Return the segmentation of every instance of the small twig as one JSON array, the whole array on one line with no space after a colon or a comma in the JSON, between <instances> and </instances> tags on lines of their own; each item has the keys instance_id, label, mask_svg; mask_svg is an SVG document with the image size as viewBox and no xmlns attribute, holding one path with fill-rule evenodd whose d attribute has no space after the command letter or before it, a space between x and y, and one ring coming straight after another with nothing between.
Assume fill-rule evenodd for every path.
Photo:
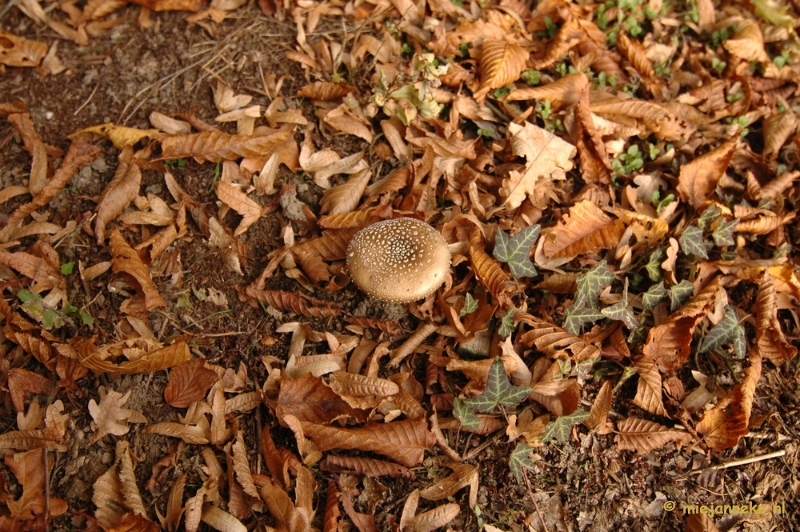
<instances>
[{"instance_id":1,"label":"small twig","mask_svg":"<svg viewBox=\"0 0 800 532\"><path fill-rule=\"evenodd\" d=\"M466 462L470 460L476 456L481 452L487 447L493 444L498 438L504 434L503 429L496 431L495 435L490 438L474 449L467 455L463 457L461 461Z\"/></svg>"},{"instance_id":2,"label":"small twig","mask_svg":"<svg viewBox=\"0 0 800 532\"><path fill-rule=\"evenodd\" d=\"M785 449L762 455L749 457L744 459L731 461L726 463L720 464L696 471L693 473L700 473L708 471L711 471L736 467L770 459L781 457L786 455Z\"/></svg>"},{"instance_id":3,"label":"small twig","mask_svg":"<svg viewBox=\"0 0 800 532\"><path fill-rule=\"evenodd\" d=\"M82 110L89 104L99 87L99 82L92 91L91 93L85 102L80 106L79 106L73 114L73 116L77 116L81 110Z\"/></svg>"},{"instance_id":4,"label":"small twig","mask_svg":"<svg viewBox=\"0 0 800 532\"><path fill-rule=\"evenodd\" d=\"M527 476L527 469L523 468L522 472L527 488L529 496L533 504L542 525L544 532L549 532L545 522L543 514L541 512L535 499L531 485Z\"/></svg>"}]
</instances>

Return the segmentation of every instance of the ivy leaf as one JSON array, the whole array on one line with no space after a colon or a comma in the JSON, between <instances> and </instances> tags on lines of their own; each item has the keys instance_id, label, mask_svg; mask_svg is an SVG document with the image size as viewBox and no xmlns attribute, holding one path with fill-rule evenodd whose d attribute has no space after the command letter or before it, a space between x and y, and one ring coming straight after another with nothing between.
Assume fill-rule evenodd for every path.
<instances>
[{"instance_id":1,"label":"ivy leaf","mask_svg":"<svg viewBox=\"0 0 800 532\"><path fill-rule=\"evenodd\" d=\"M663 283L659 283L650 287L650 289L642 295L643 307L651 313L659 303L668 298L668 293Z\"/></svg>"},{"instance_id":2,"label":"ivy leaf","mask_svg":"<svg viewBox=\"0 0 800 532\"><path fill-rule=\"evenodd\" d=\"M630 308L627 299L625 297L618 302L601 310L601 314L613 320L620 321L630 330L635 330L639 325L638 321L634 312Z\"/></svg>"},{"instance_id":3,"label":"ivy leaf","mask_svg":"<svg viewBox=\"0 0 800 532\"><path fill-rule=\"evenodd\" d=\"M733 246L735 243L733 236L735 229L739 223L739 219L734 219L730 220L722 220L713 231L712 237L717 247L726 246Z\"/></svg>"},{"instance_id":4,"label":"ivy leaf","mask_svg":"<svg viewBox=\"0 0 800 532\"><path fill-rule=\"evenodd\" d=\"M681 282L669 288L669 297L671 302L670 311L674 312L685 304L691 299L694 289L693 284L687 280L682 280Z\"/></svg>"},{"instance_id":5,"label":"ivy leaf","mask_svg":"<svg viewBox=\"0 0 800 532\"><path fill-rule=\"evenodd\" d=\"M568 441L572 427L576 424L582 422L590 417L590 412L578 410L571 414L558 417L552 422L547 425L544 433L541 437L541 441L545 443L553 439L563 443Z\"/></svg>"},{"instance_id":6,"label":"ivy leaf","mask_svg":"<svg viewBox=\"0 0 800 532\"><path fill-rule=\"evenodd\" d=\"M604 319L605 316L602 312L595 309L582 307L579 308L574 305L567 309L566 316L563 324L563 328L575 336L579 336L583 325L588 322L595 322Z\"/></svg>"},{"instance_id":7,"label":"ivy leaf","mask_svg":"<svg viewBox=\"0 0 800 532\"><path fill-rule=\"evenodd\" d=\"M524 277L533 277L537 275L537 271L534 266L529 257L531 249L537 240L540 233L540 225L536 224L527 227L510 238L504 231L500 230L496 231L496 240L493 255L498 260L508 263L513 276L518 279Z\"/></svg>"},{"instance_id":8,"label":"ivy leaf","mask_svg":"<svg viewBox=\"0 0 800 532\"><path fill-rule=\"evenodd\" d=\"M700 345L699 352L704 353L708 351L713 350L733 340L736 333L735 329L740 326L737 313L731 305L726 305L724 311L724 318L712 328L705 337Z\"/></svg>"},{"instance_id":9,"label":"ivy leaf","mask_svg":"<svg viewBox=\"0 0 800 532\"><path fill-rule=\"evenodd\" d=\"M593 268L582 275L577 279L576 283L578 287L574 304L575 308L587 307L588 308L596 308L598 297L604 288L612 283L614 279L614 273L608 266L605 260L599 263Z\"/></svg>"},{"instance_id":10,"label":"ivy leaf","mask_svg":"<svg viewBox=\"0 0 800 532\"><path fill-rule=\"evenodd\" d=\"M663 277L663 274L661 265L664 259L664 248L659 248L651 253L648 264L646 266L649 278L653 281L661 281Z\"/></svg>"},{"instance_id":11,"label":"ivy leaf","mask_svg":"<svg viewBox=\"0 0 800 532\"><path fill-rule=\"evenodd\" d=\"M480 427L481 421L479 417L466 405L464 401L455 397L453 410L453 414L460 422L463 428L470 431L475 431Z\"/></svg>"},{"instance_id":12,"label":"ivy leaf","mask_svg":"<svg viewBox=\"0 0 800 532\"><path fill-rule=\"evenodd\" d=\"M470 293L466 293L464 306L462 308L460 312L460 316L462 317L473 312L477 310L478 304L476 300L472 297Z\"/></svg>"},{"instance_id":13,"label":"ivy leaf","mask_svg":"<svg viewBox=\"0 0 800 532\"><path fill-rule=\"evenodd\" d=\"M746 355L747 346L744 328L738 323L736 327L735 326L732 342L734 348L734 352L737 359L744 359Z\"/></svg>"},{"instance_id":14,"label":"ivy leaf","mask_svg":"<svg viewBox=\"0 0 800 532\"><path fill-rule=\"evenodd\" d=\"M511 307L506 315L502 318L500 326L498 329L498 333L501 337L506 338L513 332L516 326L513 320L516 308Z\"/></svg>"},{"instance_id":15,"label":"ivy leaf","mask_svg":"<svg viewBox=\"0 0 800 532\"><path fill-rule=\"evenodd\" d=\"M530 453L534 450L531 446L525 443L519 442L511 454L509 460L509 465L511 470L518 482L522 482L523 472L523 468L529 469L533 469L534 465L530 457Z\"/></svg>"},{"instance_id":16,"label":"ivy leaf","mask_svg":"<svg viewBox=\"0 0 800 532\"><path fill-rule=\"evenodd\" d=\"M700 228L705 230L709 228L714 221L722 214L720 210L712 203L701 215L697 222L697 223Z\"/></svg>"},{"instance_id":17,"label":"ivy leaf","mask_svg":"<svg viewBox=\"0 0 800 532\"><path fill-rule=\"evenodd\" d=\"M496 406L505 406L509 407L518 405L527 397L531 390L528 386L515 386L511 384L505 371L503 363L500 357L495 357L489 371L486 387L482 393L476 397L468 399L464 401L465 405L475 411L485 413L491 412Z\"/></svg>"},{"instance_id":18,"label":"ivy leaf","mask_svg":"<svg viewBox=\"0 0 800 532\"><path fill-rule=\"evenodd\" d=\"M699 226L692 225L685 229L680 237L679 242L682 250L686 255L690 255L707 260L709 258L703 237L703 231Z\"/></svg>"}]
</instances>

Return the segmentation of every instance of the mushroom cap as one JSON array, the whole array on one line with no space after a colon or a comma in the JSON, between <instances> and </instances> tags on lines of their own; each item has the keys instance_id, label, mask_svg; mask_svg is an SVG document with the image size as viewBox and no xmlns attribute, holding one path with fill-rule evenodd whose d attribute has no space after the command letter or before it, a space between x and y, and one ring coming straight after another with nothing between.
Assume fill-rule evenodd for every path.
<instances>
[{"instance_id":1,"label":"mushroom cap","mask_svg":"<svg viewBox=\"0 0 800 532\"><path fill-rule=\"evenodd\" d=\"M363 229L355 234L347 249L347 268L351 278L360 289L369 295L385 301L409 302L425 298L436 290L443 283L451 261L451 256L447 243L441 234L427 223L411 218L397 218L376 223Z\"/></svg>"}]
</instances>

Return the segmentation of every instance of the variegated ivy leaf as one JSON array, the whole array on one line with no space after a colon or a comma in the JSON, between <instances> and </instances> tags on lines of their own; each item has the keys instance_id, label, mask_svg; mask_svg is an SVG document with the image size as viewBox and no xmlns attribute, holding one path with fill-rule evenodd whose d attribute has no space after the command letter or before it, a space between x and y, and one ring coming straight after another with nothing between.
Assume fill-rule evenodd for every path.
<instances>
[{"instance_id":1,"label":"variegated ivy leaf","mask_svg":"<svg viewBox=\"0 0 800 532\"><path fill-rule=\"evenodd\" d=\"M697 222L698 226L702 229L708 229L715 220L722 214L720 210L712 203L701 215Z\"/></svg>"},{"instance_id":2,"label":"variegated ivy leaf","mask_svg":"<svg viewBox=\"0 0 800 532\"><path fill-rule=\"evenodd\" d=\"M663 283L659 283L650 287L650 289L642 295L642 302L645 309L652 312L660 302L668 298L668 293Z\"/></svg>"},{"instance_id":3,"label":"variegated ivy leaf","mask_svg":"<svg viewBox=\"0 0 800 532\"><path fill-rule=\"evenodd\" d=\"M734 329L734 333L732 341L733 346L736 359L744 359L746 355L747 346L744 328L740 324Z\"/></svg>"},{"instance_id":4,"label":"variegated ivy leaf","mask_svg":"<svg viewBox=\"0 0 800 532\"><path fill-rule=\"evenodd\" d=\"M630 330L635 330L639 324L635 314L631 309L628 304L627 298L623 298L618 302L613 305L602 309L601 313L605 316L613 320L620 321Z\"/></svg>"},{"instance_id":5,"label":"variegated ivy leaf","mask_svg":"<svg viewBox=\"0 0 800 532\"><path fill-rule=\"evenodd\" d=\"M578 410L570 414L559 417L547 425L544 433L541 437L541 441L544 443L553 439L563 443L568 441L572 427L576 424L585 420L590 416L590 412Z\"/></svg>"},{"instance_id":6,"label":"variegated ivy leaf","mask_svg":"<svg viewBox=\"0 0 800 532\"><path fill-rule=\"evenodd\" d=\"M509 466L511 470L518 482L522 482L523 473L523 468L528 469L533 469L534 465L530 458L530 455L533 449L532 447L525 443L519 442L511 454L509 460Z\"/></svg>"},{"instance_id":7,"label":"variegated ivy leaf","mask_svg":"<svg viewBox=\"0 0 800 532\"><path fill-rule=\"evenodd\" d=\"M603 320L605 316L602 312L592 308L582 307L577 307L574 305L567 309L566 317L562 325L565 330L576 336L580 335L583 324L590 322L593 323L599 320Z\"/></svg>"},{"instance_id":8,"label":"variegated ivy leaf","mask_svg":"<svg viewBox=\"0 0 800 532\"><path fill-rule=\"evenodd\" d=\"M712 233L712 237L716 246L720 247L723 246L731 246L735 245L735 241L733 237L734 232L739 222L739 219L725 220L723 219L717 226Z\"/></svg>"},{"instance_id":9,"label":"variegated ivy leaf","mask_svg":"<svg viewBox=\"0 0 800 532\"><path fill-rule=\"evenodd\" d=\"M486 413L490 412L498 406L505 406L509 407L518 405L527 397L531 390L528 386L515 386L511 384L507 375L502 361L500 357L495 357L489 371L486 387L482 393L476 397L467 399L464 402L466 407L478 412Z\"/></svg>"},{"instance_id":10,"label":"variegated ivy leaf","mask_svg":"<svg viewBox=\"0 0 800 532\"><path fill-rule=\"evenodd\" d=\"M593 268L579 277L576 282L578 288L573 306L576 308L588 307L586 308L596 308L598 298L603 289L612 283L614 279L614 274L604 259Z\"/></svg>"},{"instance_id":11,"label":"variegated ivy leaf","mask_svg":"<svg viewBox=\"0 0 800 532\"><path fill-rule=\"evenodd\" d=\"M515 308L511 307L506 315L504 315L501 321L500 327L498 329L498 333L501 337L506 338L513 332L516 326L513 319L515 312Z\"/></svg>"},{"instance_id":12,"label":"variegated ivy leaf","mask_svg":"<svg viewBox=\"0 0 800 532\"><path fill-rule=\"evenodd\" d=\"M685 254L708 260L708 255L706 245L703 238L703 230L697 226L693 225L686 228L679 238L680 247Z\"/></svg>"},{"instance_id":13,"label":"variegated ivy leaf","mask_svg":"<svg viewBox=\"0 0 800 532\"><path fill-rule=\"evenodd\" d=\"M455 397L453 410L453 414L460 422L463 428L469 431L477 430L480 427L481 421L472 409L468 408L464 401Z\"/></svg>"},{"instance_id":14,"label":"variegated ivy leaf","mask_svg":"<svg viewBox=\"0 0 800 532\"><path fill-rule=\"evenodd\" d=\"M503 231L499 229L496 233L495 247L493 251L493 256L500 261L508 263L510 269L513 276L518 279L524 277L533 277L537 275L537 271L530 259L530 252L540 233L540 226L536 224L527 227L512 237L510 237Z\"/></svg>"},{"instance_id":15,"label":"variegated ivy leaf","mask_svg":"<svg viewBox=\"0 0 800 532\"><path fill-rule=\"evenodd\" d=\"M663 273L661 265L664 259L664 252L663 248L658 248L650 254L649 261L646 267L649 278L653 281L661 281L663 277Z\"/></svg>"},{"instance_id":16,"label":"variegated ivy leaf","mask_svg":"<svg viewBox=\"0 0 800 532\"><path fill-rule=\"evenodd\" d=\"M479 304L475 300L470 293L466 293L464 306L462 308L460 312L460 316L462 317L473 312L477 310Z\"/></svg>"},{"instance_id":17,"label":"variegated ivy leaf","mask_svg":"<svg viewBox=\"0 0 800 532\"><path fill-rule=\"evenodd\" d=\"M694 288L693 284L687 280L682 280L681 282L669 288L669 296L671 304L670 307L670 312L674 312L688 302L692 296Z\"/></svg>"},{"instance_id":18,"label":"variegated ivy leaf","mask_svg":"<svg viewBox=\"0 0 800 532\"><path fill-rule=\"evenodd\" d=\"M726 305L724 311L724 317L721 321L711 328L703 340L698 351L702 353L715 349L735 339L737 328L741 328L736 311L731 305Z\"/></svg>"}]
</instances>

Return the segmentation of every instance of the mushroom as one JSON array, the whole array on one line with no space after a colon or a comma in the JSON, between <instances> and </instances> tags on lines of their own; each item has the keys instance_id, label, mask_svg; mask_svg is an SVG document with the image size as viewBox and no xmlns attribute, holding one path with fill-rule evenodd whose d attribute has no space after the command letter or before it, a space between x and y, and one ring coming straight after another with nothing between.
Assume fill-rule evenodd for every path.
<instances>
[{"instance_id":1,"label":"mushroom","mask_svg":"<svg viewBox=\"0 0 800 532\"><path fill-rule=\"evenodd\" d=\"M352 279L359 288L370 296L386 301L406 303L424 298L432 293L443 283L450 266L451 256L447 243L440 233L427 223L411 218L397 218L376 223L363 229L355 234L347 249L347 268Z\"/></svg>"}]
</instances>

